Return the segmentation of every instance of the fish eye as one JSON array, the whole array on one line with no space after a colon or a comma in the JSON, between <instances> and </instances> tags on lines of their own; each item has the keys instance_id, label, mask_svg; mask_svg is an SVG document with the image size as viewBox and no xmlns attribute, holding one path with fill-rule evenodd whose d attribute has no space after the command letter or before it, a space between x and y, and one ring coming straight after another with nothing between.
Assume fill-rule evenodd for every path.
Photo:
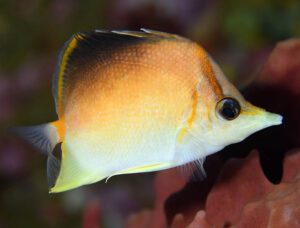
<instances>
[{"instance_id":1,"label":"fish eye","mask_svg":"<svg viewBox=\"0 0 300 228\"><path fill-rule=\"evenodd\" d=\"M217 103L216 110L217 112L223 119L228 120L232 120L238 117L240 113L241 109L241 108L238 101L232 98L227 97L225 98L224 98Z\"/></svg>"}]
</instances>

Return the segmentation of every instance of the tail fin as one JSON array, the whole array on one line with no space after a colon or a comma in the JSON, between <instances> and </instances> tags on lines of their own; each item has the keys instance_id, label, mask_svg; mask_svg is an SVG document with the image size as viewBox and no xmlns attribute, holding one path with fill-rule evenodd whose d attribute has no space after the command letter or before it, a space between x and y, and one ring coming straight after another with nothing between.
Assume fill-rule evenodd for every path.
<instances>
[{"instance_id":1,"label":"tail fin","mask_svg":"<svg viewBox=\"0 0 300 228\"><path fill-rule=\"evenodd\" d=\"M56 125L52 123L43 124L34 126L22 127L17 127L12 129L12 132L16 134L22 138L26 141L32 144L37 148L41 150L42 152L48 156L47 163L47 176L49 188L50 187L54 186L59 173L60 167L60 161L54 156L52 152L57 144L61 141Z\"/></svg>"},{"instance_id":2,"label":"tail fin","mask_svg":"<svg viewBox=\"0 0 300 228\"><path fill-rule=\"evenodd\" d=\"M56 128L53 124L49 123L50 124L43 124L34 126L22 127L17 127L12 129L12 132L16 134L28 142L32 144L38 149L39 149L44 153L48 155L52 152L56 144L59 143L59 136Z\"/></svg>"}]
</instances>

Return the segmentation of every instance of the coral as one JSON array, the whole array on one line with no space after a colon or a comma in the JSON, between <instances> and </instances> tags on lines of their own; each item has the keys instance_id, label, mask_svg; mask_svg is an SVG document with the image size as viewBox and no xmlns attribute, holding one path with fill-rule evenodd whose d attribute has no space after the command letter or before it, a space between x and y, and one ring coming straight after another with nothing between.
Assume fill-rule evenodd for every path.
<instances>
[{"instance_id":1,"label":"coral","mask_svg":"<svg viewBox=\"0 0 300 228\"><path fill-rule=\"evenodd\" d=\"M259 166L257 153L255 157L252 155L243 161L233 160L229 161L224 167L216 183L208 196L206 204L206 209L209 222L217 226L222 226L226 223L231 224L235 223L239 216L240 211L242 210L245 204L261 197L273 187L264 177Z\"/></svg>"},{"instance_id":2,"label":"coral","mask_svg":"<svg viewBox=\"0 0 300 228\"><path fill-rule=\"evenodd\" d=\"M259 160L257 151L253 151L245 160L233 159L226 163L221 172L217 181L208 195L204 211L200 209L197 213L188 214L183 211L184 215L180 213L175 216L171 223L171 228L194 227L225 227L229 226L240 227L298 227L300 224L300 212L299 208L300 198L300 169L298 164L300 163L300 151L295 151L287 156L285 160L283 182L278 185L271 184L264 176L259 164ZM130 217L127 223L127 228L146 227L166 227L166 219L164 213L160 208L163 204L162 192L170 192L172 188L175 192L177 187L171 186L166 187L162 190L163 186L155 191L158 195L154 211L143 211ZM169 180L170 176L175 175L175 171L157 175L157 183L161 183L162 179Z\"/></svg>"},{"instance_id":3,"label":"coral","mask_svg":"<svg viewBox=\"0 0 300 228\"><path fill-rule=\"evenodd\" d=\"M296 94L300 94L300 79L299 81L300 73L300 39L291 39L286 41L278 43L263 68L259 79L260 83L271 85L275 85L280 86L286 88L291 92Z\"/></svg>"},{"instance_id":4,"label":"coral","mask_svg":"<svg viewBox=\"0 0 300 228\"><path fill-rule=\"evenodd\" d=\"M276 113L280 113L283 117L283 125L273 128L267 128L244 141L250 145L249 149L257 148L260 153L260 160L264 172L270 181L274 183L279 183L282 175L282 160L286 152L300 147L300 121L299 117L300 109L300 49L300 39L291 39L277 44L262 69L256 80L245 93L247 99L253 103L270 111Z\"/></svg>"},{"instance_id":5,"label":"coral","mask_svg":"<svg viewBox=\"0 0 300 228\"><path fill-rule=\"evenodd\" d=\"M127 222L126 227L130 228L147 227L154 227L161 228L166 226L166 221L164 213L164 203L169 196L173 193L179 190L184 187L185 183L185 179L180 174L177 169L172 169L164 171L158 173L155 179L154 187L156 195L155 200L155 207L153 211L144 211L131 215Z\"/></svg>"},{"instance_id":6,"label":"coral","mask_svg":"<svg viewBox=\"0 0 300 228\"><path fill-rule=\"evenodd\" d=\"M99 228L100 226L101 216L101 212L100 203L97 201L91 201L89 202L88 202L84 211L83 218L83 222L82 227L85 228Z\"/></svg>"},{"instance_id":7,"label":"coral","mask_svg":"<svg viewBox=\"0 0 300 228\"><path fill-rule=\"evenodd\" d=\"M241 162L234 160L229 161L224 167L218 180L209 195L206 204L207 221L215 227L224 227L224 225L234 225L238 227L296 227L296 223L300 223L300 216L298 206L300 202L300 193L297 189L299 188L300 182L299 178L300 174L297 163L299 164L300 160L300 151L287 155L284 166L284 171L285 175L281 184L277 185L273 185L266 180L259 166L259 162L257 152L252 152L250 156Z\"/></svg>"}]
</instances>

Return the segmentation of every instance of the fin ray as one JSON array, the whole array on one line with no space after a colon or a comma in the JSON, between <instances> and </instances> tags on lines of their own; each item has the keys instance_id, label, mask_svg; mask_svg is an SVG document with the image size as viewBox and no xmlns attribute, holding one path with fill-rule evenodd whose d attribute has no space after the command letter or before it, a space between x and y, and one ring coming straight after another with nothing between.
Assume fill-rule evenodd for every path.
<instances>
[{"instance_id":1,"label":"fin ray","mask_svg":"<svg viewBox=\"0 0 300 228\"><path fill-rule=\"evenodd\" d=\"M186 179L193 182L195 181L195 182L204 180L207 176L204 166L205 158L201 158L194 161L183 165L178 167L180 169L181 173L184 177Z\"/></svg>"},{"instance_id":2,"label":"fin ray","mask_svg":"<svg viewBox=\"0 0 300 228\"><path fill-rule=\"evenodd\" d=\"M55 186L56 181L58 177L61 165L59 159L58 159L52 154L50 154L47 159L47 175L48 187L51 188L54 186Z\"/></svg>"},{"instance_id":3,"label":"fin ray","mask_svg":"<svg viewBox=\"0 0 300 228\"><path fill-rule=\"evenodd\" d=\"M16 134L22 138L26 141L32 144L38 149L39 149L44 153L48 155L51 153L55 146L59 141L59 137L57 133L56 128L51 124L41 124L41 125L22 127L17 127L12 129L12 132Z\"/></svg>"},{"instance_id":4,"label":"fin ray","mask_svg":"<svg viewBox=\"0 0 300 228\"><path fill-rule=\"evenodd\" d=\"M202 153L205 151L205 147L201 146L202 144L193 134L192 130L186 126L182 126L184 127L178 131L177 138L176 148L174 157L175 163L179 163L176 161L186 161L178 167L181 169L182 173L187 179L196 180L202 180L206 178L206 173L203 165L205 161L206 155Z\"/></svg>"},{"instance_id":5,"label":"fin ray","mask_svg":"<svg viewBox=\"0 0 300 228\"><path fill-rule=\"evenodd\" d=\"M60 141L60 137L56 127L52 122L47 124L43 124L34 126L22 127L12 128L12 132L16 134L22 138L26 141L30 143L35 147L40 150L46 155L48 156L47 161L47 176L49 188L54 185L58 176L60 169L60 161L52 153L55 147Z\"/></svg>"}]
</instances>

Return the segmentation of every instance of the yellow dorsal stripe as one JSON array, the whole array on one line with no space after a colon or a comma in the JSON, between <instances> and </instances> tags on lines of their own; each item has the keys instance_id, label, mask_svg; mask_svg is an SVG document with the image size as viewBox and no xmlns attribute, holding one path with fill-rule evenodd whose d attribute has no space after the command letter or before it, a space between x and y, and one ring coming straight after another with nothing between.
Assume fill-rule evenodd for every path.
<instances>
[{"instance_id":1,"label":"yellow dorsal stripe","mask_svg":"<svg viewBox=\"0 0 300 228\"><path fill-rule=\"evenodd\" d=\"M75 35L69 43L64 52L62 58L60 65L58 76L57 94L58 112L60 116L62 113L62 105L63 87L63 79L65 75L65 70L67 63L69 57L72 52L77 46L78 40L82 37L79 35Z\"/></svg>"}]
</instances>

